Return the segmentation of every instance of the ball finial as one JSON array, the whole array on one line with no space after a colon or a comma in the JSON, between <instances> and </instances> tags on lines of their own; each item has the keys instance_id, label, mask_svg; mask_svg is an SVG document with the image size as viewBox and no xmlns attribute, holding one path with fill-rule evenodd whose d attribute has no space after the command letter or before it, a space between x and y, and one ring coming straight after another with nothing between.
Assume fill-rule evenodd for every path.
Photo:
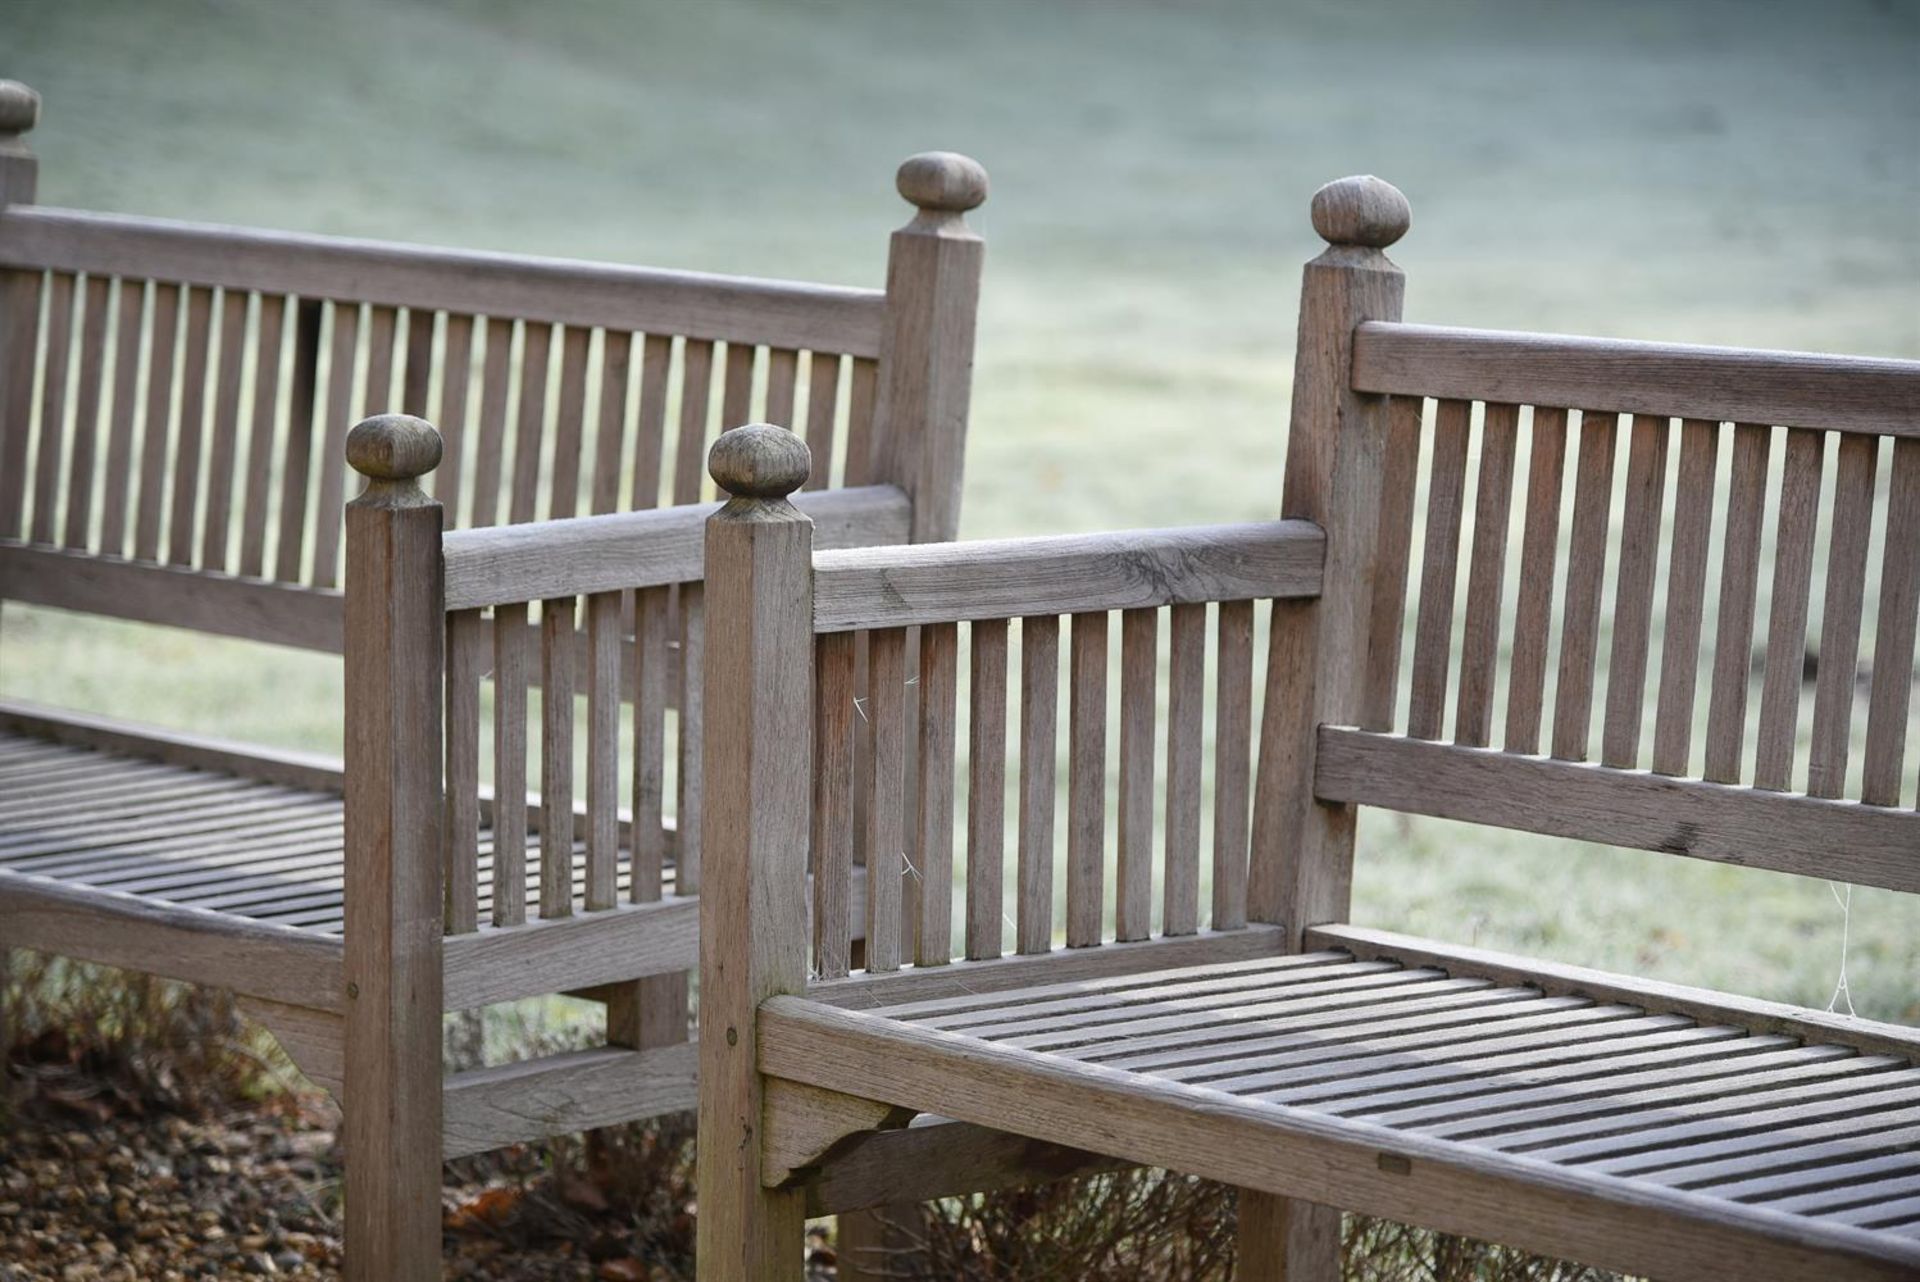
<instances>
[{"instance_id":1,"label":"ball finial","mask_svg":"<svg viewBox=\"0 0 1920 1282\"><path fill-rule=\"evenodd\" d=\"M1409 230L1411 215L1409 202L1395 186L1371 175L1340 178L1321 187L1312 198L1311 219L1316 232L1331 245L1383 249L1397 242Z\"/></svg>"},{"instance_id":2,"label":"ball finial","mask_svg":"<svg viewBox=\"0 0 1920 1282\"><path fill-rule=\"evenodd\" d=\"M710 449L708 464L710 474L723 491L736 498L784 499L806 482L811 472L811 451L802 439L784 428L765 424L749 424L724 432Z\"/></svg>"},{"instance_id":3,"label":"ball finial","mask_svg":"<svg viewBox=\"0 0 1920 1282\"><path fill-rule=\"evenodd\" d=\"M986 200L989 188L988 176L983 166L969 157L955 152L931 151L909 157L897 170L896 184L899 195L923 210L961 213L974 209Z\"/></svg>"},{"instance_id":4,"label":"ball finial","mask_svg":"<svg viewBox=\"0 0 1920 1282\"><path fill-rule=\"evenodd\" d=\"M28 85L18 81L0 79L0 134L21 134L32 130L38 121L41 102L40 95Z\"/></svg>"},{"instance_id":5,"label":"ball finial","mask_svg":"<svg viewBox=\"0 0 1920 1282\"><path fill-rule=\"evenodd\" d=\"M347 437L346 452L349 463L358 472L374 481L407 482L431 472L441 462L442 442L439 431L429 422L408 415L389 414L367 418L353 427Z\"/></svg>"}]
</instances>

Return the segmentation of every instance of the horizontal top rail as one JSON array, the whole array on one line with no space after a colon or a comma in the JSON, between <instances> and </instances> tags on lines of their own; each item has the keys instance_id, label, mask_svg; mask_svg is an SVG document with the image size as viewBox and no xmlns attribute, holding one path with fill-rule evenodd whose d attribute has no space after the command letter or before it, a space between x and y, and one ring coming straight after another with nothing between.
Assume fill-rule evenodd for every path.
<instances>
[{"instance_id":1,"label":"horizontal top rail","mask_svg":"<svg viewBox=\"0 0 1920 1282\"><path fill-rule=\"evenodd\" d=\"M704 577L705 522L721 505L706 503L630 512L447 532L443 537L446 607L449 611L694 581ZM807 492L794 497L796 505L814 520L817 547L856 548L903 541L908 537L912 504L895 486L878 485Z\"/></svg>"},{"instance_id":2,"label":"horizontal top rail","mask_svg":"<svg viewBox=\"0 0 1920 1282\"><path fill-rule=\"evenodd\" d=\"M1920 438L1920 361L1687 345L1367 321L1356 329L1350 382L1356 391L1746 422Z\"/></svg>"},{"instance_id":3,"label":"horizontal top rail","mask_svg":"<svg viewBox=\"0 0 1920 1282\"><path fill-rule=\"evenodd\" d=\"M940 622L1153 607L1179 603L1318 595L1321 583L1325 535L1311 522L1289 520L1216 526L885 547L822 553L815 557L815 632L901 627Z\"/></svg>"},{"instance_id":4,"label":"horizontal top rail","mask_svg":"<svg viewBox=\"0 0 1920 1282\"><path fill-rule=\"evenodd\" d=\"M106 274L358 302L628 330L876 358L879 353L885 294L881 291L228 226L27 205L0 212L0 267Z\"/></svg>"}]
</instances>

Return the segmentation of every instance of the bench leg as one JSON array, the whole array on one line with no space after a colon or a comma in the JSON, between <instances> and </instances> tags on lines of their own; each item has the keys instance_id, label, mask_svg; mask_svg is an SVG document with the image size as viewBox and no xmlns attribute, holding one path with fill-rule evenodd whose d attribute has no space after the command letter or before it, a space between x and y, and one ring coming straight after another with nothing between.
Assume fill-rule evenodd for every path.
<instances>
[{"instance_id":1,"label":"bench leg","mask_svg":"<svg viewBox=\"0 0 1920 1282\"><path fill-rule=\"evenodd\" d=\"M1241 1188L1238 1195L1238 1255L1237 1282L1337 1282L1340 1277L1341 1214L1338 1209Z\"/></svg>"},{"instance_id":2,"label":"bench leg","mask_svg":"<svg viewBox=\"0 0 1920 1282\"><path fill-rule=\"evenodd\" d=\"M346 1056L346 1082L341 1103L345 1121L344 1271L345 1282L431 1282L442 1277L441 1198L443 1137L436 1088L442 1072L437 1022L427 1037L395 1038L383 1046L349 1033ZM435 1108L415 1107L415 1103L430 1094Z\"/></svg>"}]
</instances>

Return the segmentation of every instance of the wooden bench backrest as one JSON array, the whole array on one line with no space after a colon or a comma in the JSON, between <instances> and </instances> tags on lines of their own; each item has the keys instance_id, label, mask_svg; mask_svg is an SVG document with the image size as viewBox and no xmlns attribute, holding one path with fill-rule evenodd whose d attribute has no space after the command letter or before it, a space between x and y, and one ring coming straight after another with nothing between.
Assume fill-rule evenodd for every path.
<instances>
[{"instance_id":1,"label":"wooden bench backrest","mask_svg":"<svg viewBox=\"0 0 1920 1282\"><path fill-rule=\"evenodd\" d=\"M921 213L896 236L887 292L219 227L32 205L31 160L13 134L13 181L0 217L0 595L335 649L337 604L288 601L286 592L242 590L234 578L327 592L340 584L341 510L348 493L342 439L355 419L391 409L431 417L443 431L447 454L432 483L452 529L694 503L712 492L702 472L706 443L721 427L764 418L804 432L822 460L815 486L896 483L915 501L914 538L951 537L956 520L980 249L961 216L985 197L985 176L969 160L936 154L903 165L899 186ZM141 579L125 561L172 571Z\"/></svg>"}]
</instances>

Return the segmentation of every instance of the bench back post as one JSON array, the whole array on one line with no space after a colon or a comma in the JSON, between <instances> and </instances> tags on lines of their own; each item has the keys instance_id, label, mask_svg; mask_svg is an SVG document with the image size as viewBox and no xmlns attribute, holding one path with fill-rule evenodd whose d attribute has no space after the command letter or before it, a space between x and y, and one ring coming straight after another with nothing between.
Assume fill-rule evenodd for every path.
<instances>
[{"instance_id":1,"label":"bench back post","mask_svg":"<svg viewBox=\"0 0 1920 1282\"><path fill-rule=\"evenodd\" d=\"M787 500L807 479L811 457L802 439L777 427L753 425L726 432L713 446L708 470L730 500L707 522L707 640L704 664L704 803L701 816L704 868L700 899L699 1255L703 1270L723 1279L797 1276L804 1210L801 1193L761 1188L763 1085L757 1066L756 1011L769 996L803 993L807 980L806 864L811 824L814 691L813 669L812 522Z\"/></svg>"},{"instance_id":2,"label":"bench back post","mask_svg":"<svg viewBox=\"0 0 1920 1282\"><path fill-rule=\"evenodd\" d=\"M38 319L39 275L0 270L0 539L21 537L26 480L28 438L35 356L33 334ZM0 79L0 211L12 204L32 204L37 192L38 160L24 139L38 121L40 96L21 82Z\"/></svg>"},{"instance_id":3,"label":"bench back post","mask_svg":"<svg viewBox=\"0 0 1920 1282\"><path fill-rule=\"evenodd\" d=\"M897 171L897 189L918 211L910 223L892 234L875 416L873 480L897 485L913 499L912 542L947 541L957 536L983 243L966 223L965 214L985 201L989 182L982 166L956 153L932 152L910 157Z\"/></svg>"},{"instance_id":4,"label":"bench back post","mask_svg":"<svg viewBox=\"0 0 1920 1282\"><path fill-rule=\"evenodd\" d=\"M442 888L441 712L445 630L441 505L423 493L418 480L439 464L439 432L419 418L384 416L360 422L347 437L347 460L368 482L362 495L346 505L345 694L345 1080L347 1271L348 1279L439 1277L441 1132Z\"/></svg>"},{"instance_id":5,"label":"bench back post","mask_svg":"<svg viewBox=\"0 0 1920 1282\"><path fill-rule=\"evenodd\" d=\"M39 95L27 85L16 81L0 80L0 207L15 204L30 204L35 201L37 192L38 159L25 140L25 135L37 125L41 101Z\"/></svg>"},{"instance_id":6,"label":"bench back post","mask_svg":"<svg viewBox=\"0 0 1920 1282\"><path fill-rule=\"evenodd\" d=\"M1370 176L1341 179L1322 188L1312 200L1312 223L1329 248L1304 268L1282 514L1319 523L1327 536L1323 594L1317 599L1275 602L1249 871L1249 917L1284 926L1297 947L1305 927L1345 919L1350 899L1354 835L1354 808L1322 804L1313 799L1314 727L1327 723L1352 724L1361 706L1376 546L1387 397L1352 392L1349 377L1354 329L1364 321L1401 319L1404 277L1383 251L1406 231L1411 217L1405 197L1391 185Z\"/></svg>"}]
</instances>

